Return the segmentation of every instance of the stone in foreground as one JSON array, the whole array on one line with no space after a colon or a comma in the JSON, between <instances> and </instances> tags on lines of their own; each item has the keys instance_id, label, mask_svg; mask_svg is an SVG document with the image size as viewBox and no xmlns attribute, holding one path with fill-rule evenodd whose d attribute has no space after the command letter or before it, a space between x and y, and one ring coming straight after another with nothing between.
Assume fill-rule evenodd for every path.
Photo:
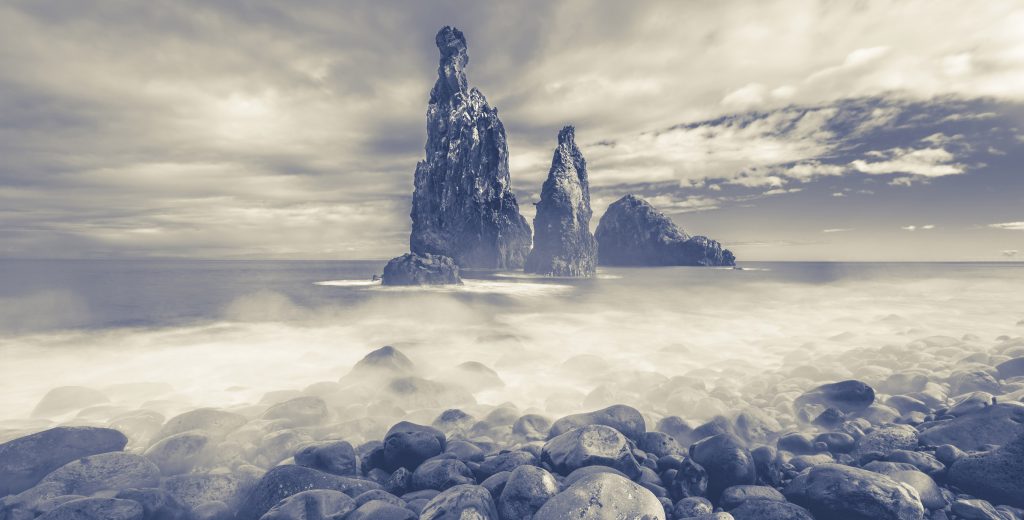
<instances>
[{"instance_id":1,"label":"stone in foreground","mask_svg":"<svg viewBox=\"0 0 1024 520\"><path fill-rule=\"evenodd\" d=\"M542 186L540 202L536 204L536 215L534 221L534 245L526 261L525 271L531 273L567 277L590 277L596 273L597 255L597 244L589 229L589 223L592 215L586 162L574 140L574 127L566 126L558 133L558 142L547 179Z\"/></svg>"},{"instance_id":2,"label":"stone in foreground","mask_svg":"<svg viewBox=\"0 0 1024 520\"><path fill-rule=\"evenodd\" d=\"M924 508L916 491L909 486L897 482L883 475L857 468L835 464L822 464L808 469L796 477L783 491L788 500L809 510L815 518L842 520L923 520Z\"/></svg>"},{"instance_id":3,"label":"stone in foreground","mask_svg":"<svg viewBox=\"0 0 1024 520\"><path fill-rule=\"evenodd\" d=\"M722 248L720 243L703 236L690 236L677 227L673 221L642 198L629 194L610 205L600 221L595 236L598 243L598 265L615 266L735 266L735 258L732 252Z\"/></svg>"},{"instance_id":4,"label":"stone in foreground","mask_svg":"<svg viewBox=\"0 0 1024 520\"><path fill-rule=\"evenodd\" d=\"M496 269L517 269L522 267L530 248L531 234L525 218L520 215L517 202L511 188L505 130L494 108L489 106L483 94L477 88L469 88L464 69L469 61L465 37L458 29L445 26L434 39L440 52L438 78L431 92L427 113L426 158L416 166L412 212L411 252L421 254L426 253L451 257L459 266Z\"/></svg>"},{"instance_id":5,"label":"stone in foreground","mask_svg":"<svg viewBox=\"0 0 1024 520\"><path fill-rule=\"evenodd\" d=\"M949 469L948 476L949 482L971 493L997 504L1006 504L1018 507L1024 507L1024 433L1016 439L995 450L968 455L955 461Z\"/></svg>"},{"instance_id":6,"label":"stone in foreground","mask_svg":"<svg viewBox=\"0 0 1024 520\"><path fill-rule=\"evenodd\" d=\"M628 520L665 520L666 516L661 502L647 489L623 477L613 473L603 472L586 477L576 482L546 502L533 517L534 520L562 520L570 518L585 520L621 519Z\"/></svg>"},{"instance_id":7,"label":"stone in foreground","mask_svg":"<svg viewBox=\"0 0 1024 520\"><path fill-rule=\"evenodd\" d=\"M127 442L127 437L117 430L91 427L57 427L9 441L0 445L0 496L19 493L33 486L49 473L70 462L91 455L122 450Z\"/></svg>"},{"instance_id":8,"label":"stone in foreground","mask_svg":"<svg viewBox=\"0 0 1024 520\"><path fill-rule=\"evenodd\" d=\"M385 267L382 278L382 285L391 286L457 285L461 285L462 281L459 275L459 268L451 258L439 255L408 253L389 261Z\"/></svg>"}]
</instances>

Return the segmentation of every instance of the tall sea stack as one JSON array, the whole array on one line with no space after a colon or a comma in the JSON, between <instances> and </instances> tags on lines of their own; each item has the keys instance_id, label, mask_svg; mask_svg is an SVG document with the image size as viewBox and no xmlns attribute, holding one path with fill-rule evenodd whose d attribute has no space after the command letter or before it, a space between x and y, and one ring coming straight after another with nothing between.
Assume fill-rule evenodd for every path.
<instances>
[{"instance_id":1,"label":"tall sea stack","mask_svg":"<svg viewBox=\"0 0 1024 520\"><path fill-rule=\"evenodd\" d=\"M585 160L574 140L574 127L566 126L558 133L558 145L555 151L548 177L543 185L534 221L534 244L525 266L525 272L557 276L584 277L592 276L596 273L597 253L597 244L589 229L589 224L592 214L590 203L589 184Z\"/></svg>"},{"instance_id":2,"label":"tall sea stack","mask_svg":"<svg viewBox=\"0 0 1024 520\"><path fill-rule=\"evenodd\" d=\"M517 269L523 266L530 249L530 230L525 218L520 215L516 199L511 190L506 135L496 109L490 107L482 93L477 88L469 88L464 69L468 63L466 40L459 30L446 26L436 35L436 44L440 52L438 78L431 92L427 113L426 159L417 164L411 217L413 222L410 243L412 253L450 256L461 267L501 269Z\"/></svg>"}]
</instances>

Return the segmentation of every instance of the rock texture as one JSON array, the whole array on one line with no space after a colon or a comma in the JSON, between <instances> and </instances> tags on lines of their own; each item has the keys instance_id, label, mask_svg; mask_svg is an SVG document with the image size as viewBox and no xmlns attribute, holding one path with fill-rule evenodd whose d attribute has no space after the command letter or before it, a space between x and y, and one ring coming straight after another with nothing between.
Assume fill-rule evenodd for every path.
<instances>
[{"instance_id":1,"label":"rock texture","mask_svg":"<svg viewBox=\"0 0 1024 520\"><path fill-rule=\"evenodd\" d=\"M459 273L459 268L451 258L439 255L408 253L389 261L385 267L382 278L382 285L395 286L426 285L458 285L462 283Z\"/></svg>"},{"instance_id":2,"label":"rock texture","mask_svg":"<svg viewBox=\"0 0 1024 520\"><path fill-rule=\"evenodd\" d=\"M629 194L611 204L601 219L595 235L598 245L598 260L600 265L621 266L734 266L735 258L731 251L722 248L718 242L703 236L690 236L677 227L674 222L642 198Z\"/></svg>"},{"instance_id":3,"label":"rock texture","mask_svg":"<svg viewBox=\"0 0 1024 520\"><path fill-rule=\"evenodd\" d=\"M590 203L589 184L585 159L574 141L574 127L566 126L558 133L558 145L554 153L548 177L542 186L540 202L536 204L536 216L534 220L534 246L526 261L525 271L538 274L573 277L587 277L595 275L597 260L597 243L589 229L589 224L592 214Z\"/></svg>"},{"instance_id":4,"label":"rock texture","mask_svg":"<svg viewBox=\"0 0 1024 520\"><path fill-rule=\"evenodd\" d=\"M411 218L413 222L410 246L413 253L450 256L461 267L509 269L522 267L529 251L531 238L529 226L520 214L516 199L511 189L505 131L495 109L490 107L481 91L469 87L464 69L468 63L466 40L458 29L445 26L435 38L440 53L439 76L431 92L427 114L426 158L417 165Z\"/></svg>"}]
</instances>

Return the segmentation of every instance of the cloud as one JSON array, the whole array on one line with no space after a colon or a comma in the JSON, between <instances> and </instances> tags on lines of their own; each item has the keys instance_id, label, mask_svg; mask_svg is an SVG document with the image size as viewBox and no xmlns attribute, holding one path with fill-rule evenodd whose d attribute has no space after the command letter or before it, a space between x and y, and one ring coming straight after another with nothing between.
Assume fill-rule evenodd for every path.
<instances>
[{"instance_id":1,"label":"cloud","mask_svg":"<svg viewBox=\"0 0 1024 520\"><path fill-rule=\"evenodd\" d=\"M965 165L954 163L954 155L942 148L930 148L914 150L902 148L895 148L877 152L887 160L875 161L868 161L861 159L852 161L850 165L858 171L872 175L898 173L918 175L926 177L937 177L961 174L965 172Z\"/></svg>"},{"instance_id":2,"label":"cloud","mask_svg":"<svg viewBox=\"0 0 1024 520\"><path fill-rule=\"evenodd\" d=\"M906 231L927 230L931 230L935 228L935 226L931 224L924 225L912 225L902 226L901 229Z\"/></svg>"},{"instance_id":3,"label":"cloud","mask_svg":"<svg viewBox=\"0 0 1024 520\"><path fill-rule=\"evenodd\" d=\"M989 227L997 229L1017 231L1024 231L1024 222L1007 222L1003 223L999 223L989 224Z\"/></svg>"},{"instance_id":4,"label":"cloud","mask_svg":"<svg viewBox=\"0 0 1024 520\"><path fill-rule=\"evenodd\" d=\"M853 229L851 228L828 228L830 229L825 229L821 231L824 233L837 233L850 231Z\"/></svg>"},{"instance_id":5,"label":"cloud","mask_svg":"<svg viewBox=\"0 0 1024 520\"><path fill-rule=\"evenodd\" d=\"M1002 250L1002 255L1007 257L1012 258L1017 256L1019 252L1018 250Z\"/></svg>"}]
</instances>

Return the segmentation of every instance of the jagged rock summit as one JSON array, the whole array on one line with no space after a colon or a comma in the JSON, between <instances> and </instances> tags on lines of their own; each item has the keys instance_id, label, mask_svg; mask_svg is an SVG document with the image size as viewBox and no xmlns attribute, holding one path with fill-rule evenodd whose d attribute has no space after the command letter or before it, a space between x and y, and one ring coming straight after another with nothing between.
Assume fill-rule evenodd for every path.
<instances>
[{"instance_id":1,"label":"jagged rock summit","mask_svg":"<svg viewBox=\"0 0 1024 520\"><path fill-rule=\"evenodd\" d=\"M507 142L504 128L495 109L489 106L483 94L475 88L469 88L464 70L469 61L465 37L458 29L446 26L436 35L436 44L440 52L438 78L431 92L427 114L426 158L416 166L410 245L412 253L450 256L460 267L503 269L522 268L530 248L531 234L525 218L520 215L518 205L510 185Z\"/></svg>"},{"instance_id":2,"label":"jagged rock summit","mask_svg":"<svg viewBox=\"0 0 1024 520\"><path fill-rule=\"evenodd\" d=\"M731 251L722 248L718 242L703 236L690 236L677 227L673 221L640 197L629 194L610 205L600 221L595 236L598 243L598 259L600 265L619 266L671 266L675 265L706 266L735 266L735 258Z\"/></svg>"},{"instance_id":3,"label":"jagged rock summit","mask_svg":"<svg viewBox=\"0 0 1024 520\"><path fill-rule=\"evenodd\" d=\"M534 244L525 266L525 272L557 276L587 277L595 275L597 260L597 244L589 229L589 223L592 215L586 162L574 139L574 127L566 126L558 133L558 145L555 151L548 177L543 185L534 223Z\"/></svg>"}]
</instances>

